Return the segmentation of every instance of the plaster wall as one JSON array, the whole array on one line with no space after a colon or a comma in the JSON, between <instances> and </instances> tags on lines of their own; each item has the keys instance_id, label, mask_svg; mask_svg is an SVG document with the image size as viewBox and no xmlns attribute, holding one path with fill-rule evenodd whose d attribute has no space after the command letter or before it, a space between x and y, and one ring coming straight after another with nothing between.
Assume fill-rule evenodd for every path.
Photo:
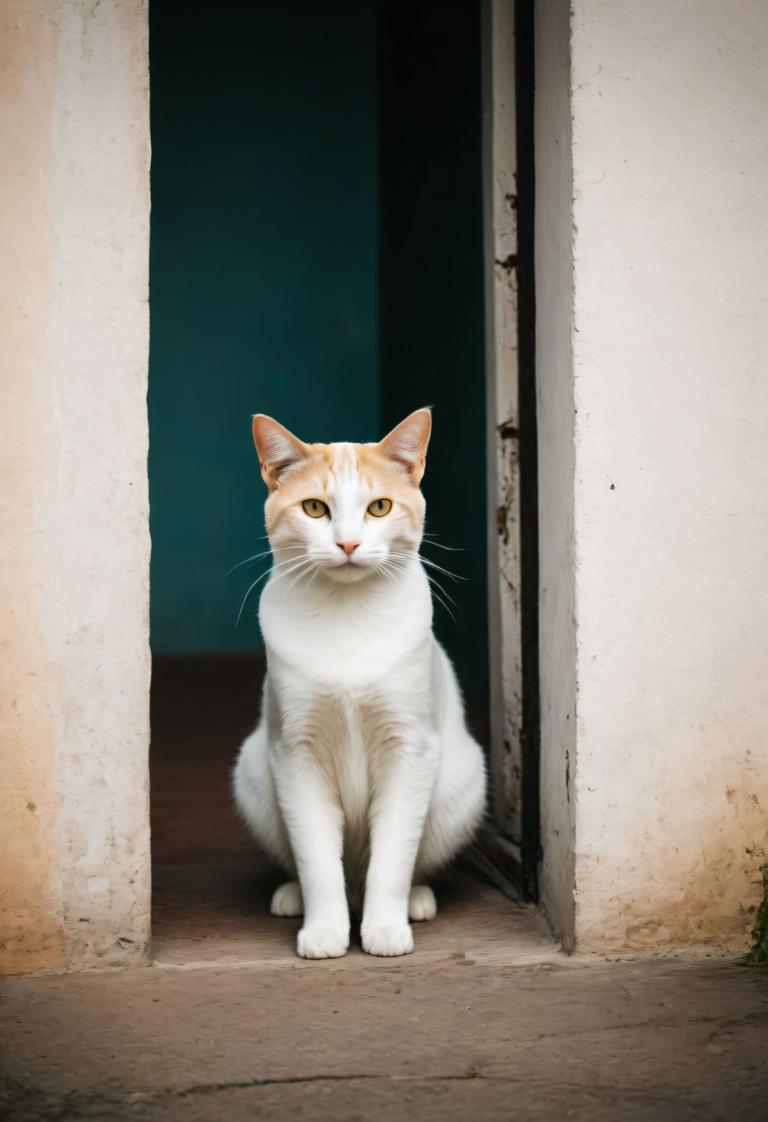
<instances>
[{"instance_id":1,"label":"plaster wall","mask_svg":"<svg viewBox=\"0 0 768 1122\"><path fill-rule=\"evenodd\" d=\"M574 927L559 926L583 950L744 949L759 893L759 867L765 860L768 804L768 608L768 211L768 8L759 0L645 0L575 0L571 7L571 145L573 228L572 262L561 251L557 267L573 284L572 368L549 403L542 394L543 419L573 403L574 466L572 499L575 587L576 758L567 795L576 811L573 881L556 880L545 858L545 897L558 901L552 915L565 917L570 897L575 902ZM550 696L546 768L563 768L567 739L558 739ZM562 793L549 783L545 853L560 845L553 831ZM541 541L551 570L558 540L545 521ZM556 583L564 602L572 588L564 570ZM544 472L543 508L555 493ZM544 361L538 368L545 387L554 380ZM545 39L549 5L542 3L540 25ZM542 442L542 460L563 455ZM566 487L571 466L563 464L557 482Z\"/></svg>"},{"instance_id":2,"label":"plaster wall","mask_svg":"<svg viewBox=\"0 0 768 1122\"><path fill-rule=\"evenodd\" d=\"M3 264L0 283L4 433L0 448L2 543L0 550L0 659L3 783L0 787L0 970L8 972L78 968L143 960L149 937L149 843L147 785L149 655L147 596L149 549L146 455L148 196L148 99L146 5L142 0L0 0L3 192L0 211Z\"/></svg>"}]
</instances>

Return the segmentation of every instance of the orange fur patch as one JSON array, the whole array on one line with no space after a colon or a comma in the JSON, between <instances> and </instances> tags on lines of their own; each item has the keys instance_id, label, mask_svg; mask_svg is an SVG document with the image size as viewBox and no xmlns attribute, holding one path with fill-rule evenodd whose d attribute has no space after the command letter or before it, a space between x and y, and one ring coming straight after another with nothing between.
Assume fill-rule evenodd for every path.
<instances>
[{"instance_id":1,"label":"orange fur patch","mask_svg":"<svg viewBox=\"0 0 768 1122\"><path fill-rule=\"evenodd\" d=\"M271 533L287 510L301 504L304 500L313 498L328 502L330 490L335 479L352 471L356 472L365 486L370 490L373 498L386 497L403 509L416 530L420 527L424 512L423 496L405 468L387 457L377 444L362 444L344 445L312 444L306 446L307 457L293 465L284 472L276 488L270 493L265 506L267 532Z\"/></svg>"}]
</instances>

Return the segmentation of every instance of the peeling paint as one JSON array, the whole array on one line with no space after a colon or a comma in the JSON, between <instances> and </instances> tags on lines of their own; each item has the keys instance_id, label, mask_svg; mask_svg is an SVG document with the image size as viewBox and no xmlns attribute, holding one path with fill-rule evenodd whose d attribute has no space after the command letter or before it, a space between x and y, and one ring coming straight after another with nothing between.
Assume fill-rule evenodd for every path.
<instances>
[{"instance_id":1,"label":"peeling paint","mask_svg":"<svg viewBox=\"0 0 768 1122\"><path fill-rule=\"evenodd\" d=\"M518 451L518 296L517 292L516 133L515 75L511 66L514 10L512 5L495 3L488 6L489 56L485 63L488 104L484 150L486 182L490 190L486 202L486 296L488 323L488 428L498 436L488 449L489 483L489 525L497 531L489 543L489 621L492 689L491 708L492 730L491 768L496 822L501 833L518 844L521 838L521 785L522 763L521 728L520 511Z\"/></svg>"}]
</instances>

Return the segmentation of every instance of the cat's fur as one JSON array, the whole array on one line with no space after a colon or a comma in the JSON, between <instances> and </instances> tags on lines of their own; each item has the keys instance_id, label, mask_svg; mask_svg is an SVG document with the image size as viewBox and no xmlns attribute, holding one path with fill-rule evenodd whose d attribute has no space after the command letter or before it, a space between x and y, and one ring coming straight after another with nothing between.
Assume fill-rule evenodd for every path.
<instances>
[{"instance_id":1,"label":"cat's fur","mask_svg":"<svg viewBox=\"0 0 768 1122\"><path fill-rule=\"evenodd\" d=\"M276 890L270 908L275 915L305 915L297 946L299 955L310 958L343 956L349 945L349 904L362 908L362 946L373 955L402 955L414 948L409 920L433 919L436 899L423 879L444 864L473 836L485 806L485 771L482 751L466 730L461 695L448 657L432 635L432 603L428 579L419 557L425 506L420 489L431 425L429 409L413 413L378 444L304 444L270 417L254 416L253 434L269 495L264 509L274 564L260 602L260 621L269 663L260 724L242 746L234 777L235 797L241 813L262 846L295 878ZM303 500L322 499L329 512L317 519L304 512ZM369 504L383 497L393 502L383 518L368 513Z\"/></svg>"}]
</instances>

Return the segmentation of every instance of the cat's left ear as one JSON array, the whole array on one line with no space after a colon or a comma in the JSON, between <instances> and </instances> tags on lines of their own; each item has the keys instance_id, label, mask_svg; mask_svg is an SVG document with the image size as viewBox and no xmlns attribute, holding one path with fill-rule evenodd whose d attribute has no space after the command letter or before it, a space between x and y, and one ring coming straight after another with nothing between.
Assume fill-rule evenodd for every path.
<instances>
[{"instance_id":1,"label":"cat's left ear","mask_svg":"<svg viewBox=\"0 0 768 1122\"><path fill-rule=\"evenodd\" d=\"M426 454L431 432L431 410L426 407L415 411L393 429L378 445L380 452L406 468L414 485L418 486L424 474Z\"/></svg>"},{"instance_id":2,"label":"cat's left ear","mask_svg":"<svg viewBox=\"0 0 768 1122\"><path fill-rule=\"evenodd\" d=\"M301 440L273 418L263 414L255 414L252 419L252 434L259 458L262 476L270 491L274 491L279 484L282 473L292 465L306 458L309 454L309 449Z\"/></svg>"}]
</instances>

